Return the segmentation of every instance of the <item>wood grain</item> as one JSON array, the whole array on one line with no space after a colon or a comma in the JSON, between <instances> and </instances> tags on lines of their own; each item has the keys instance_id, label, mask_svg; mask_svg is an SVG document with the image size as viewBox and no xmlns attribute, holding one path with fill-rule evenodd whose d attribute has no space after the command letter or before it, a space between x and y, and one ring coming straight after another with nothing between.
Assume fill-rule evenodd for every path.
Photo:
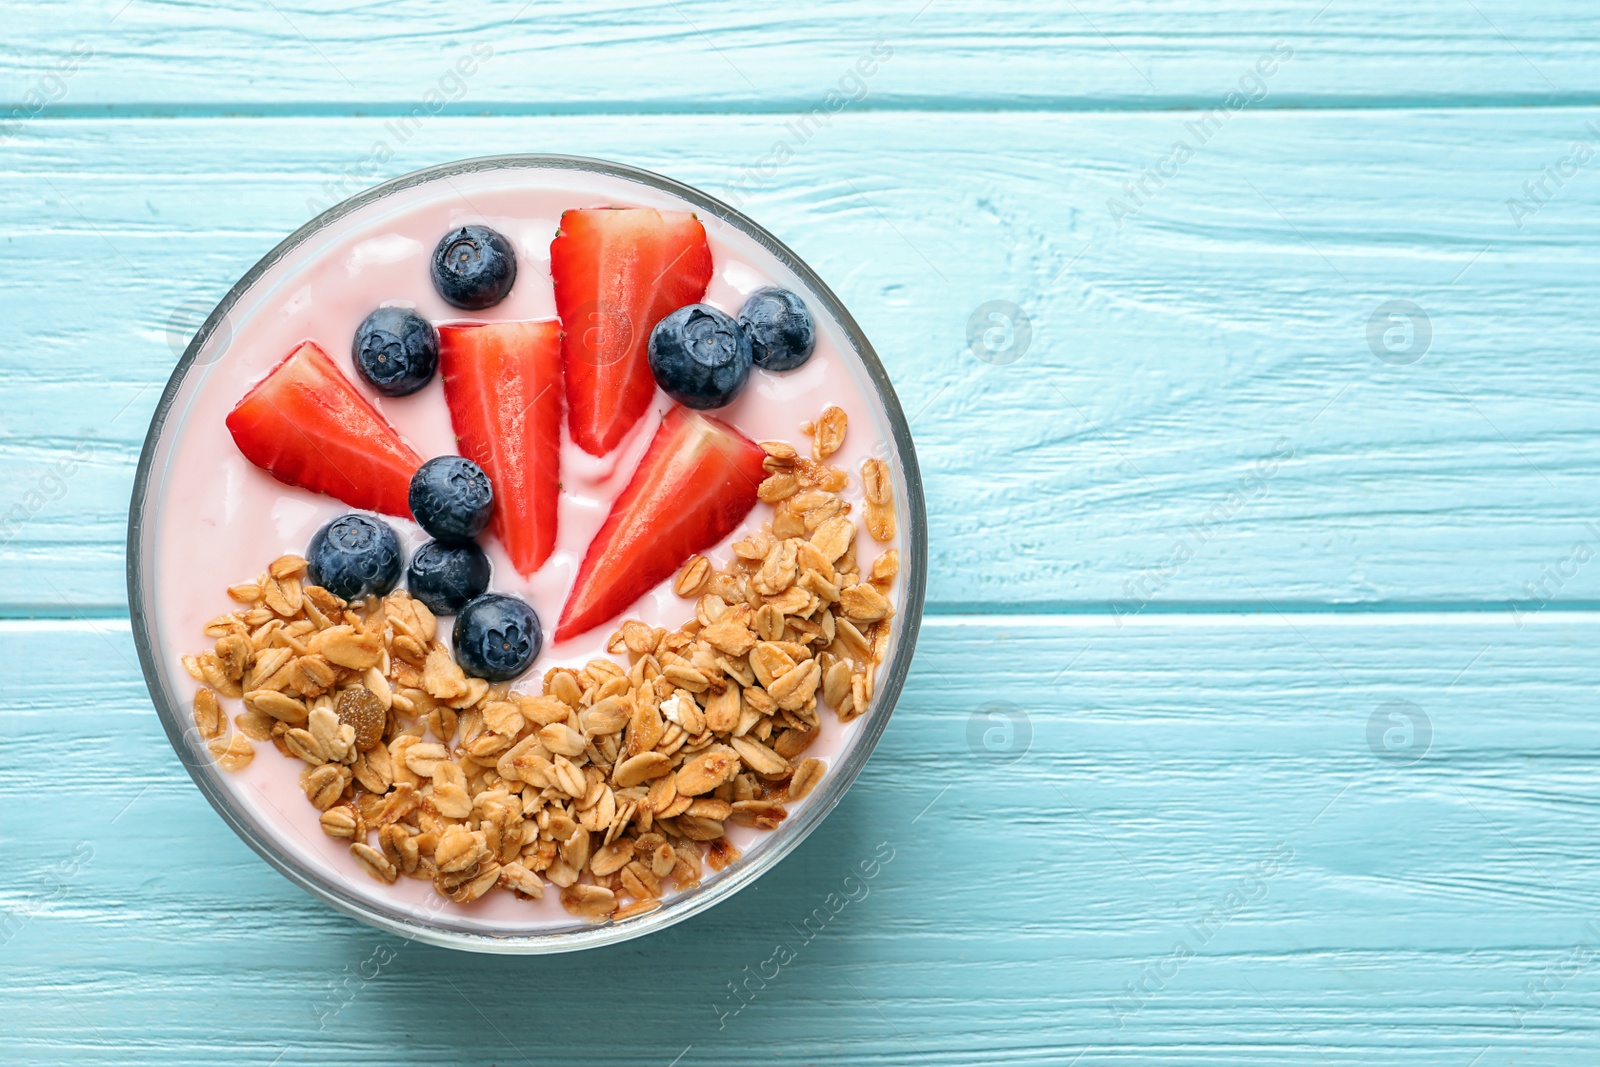
<instances>
[{"instance_id":1,"label":"wood grain","mask_svg":"<svg viewBox=\"0 0 1600 1067\"><path fill-rule=\"evenodd\" d=\"M143 692L125 623L0 623L0 802L11 873L0 885L10 936L0 981L10 1064L323 1063L382 1055L388 1063L669 1064L766 1062L1078 1064L1466 1064L1487 1047L1483 1062L1581 1063L1598 1041L1594 968L1562 962L1600 945L1600 851L1591 828L1600 793L1591 770L1600 735L1592 710L1600 615L1547 616L1519 631L1494 616L1263 616L1217 619L933 619L910 685L878 752L839 809L796 854L743 895L647 941L541 961L475 957L406 944L336 915L265 867L214 817L173 756ZM1432 738L1417 763L1385 762L1369 745L1369 718L1392 700L1413 701ZM883 841L894 856L816 939L800 945L795 929ZM781 941L798 955L736 1015L726 984L755 973ZM1529 1001L1523 984L1560 972L1547 994ZM983 715L1000 698L1023 730ZM78 850L78 873L51 877Z\"/></svg>"},{"instance_id":2,"label":"wood grain","mask_svg":"<svg viewBox=\"0 0 1600 1067\"><path fill-rule=\"evenodd\" d=\"M1593 285L1600 184L1582 168L1517 228L1506 202L1600 123L1593 109L1247 111L1231 119L1119 227L1106 203L1188 130L1183 114L849 114L818 135L746 201L747 211L796 247L840 293L878 345L912 421L926 477L931 519L933 611L1122 611L1337 604L1399 609L1529 601L1528 583L1559 608L1600 604L1595 571L1570 562L1575 543L1597 544L1589 476L1596 465ZM45 500L0 548L0 606L13 615L122 611L123 508L145 422L194 317L286 232L385 132L384 119L292 118L36 122L0 171L0 204L13 223L0 250L0 269L28 286L0 320L4 513L86 447L61 499ZM440 160L498 151L547 149L622 158L722 192L783 128L783 116L588 117L435 119L363 183ZM1001 367L975 357L967 332L980 301L1013 301L1031 318L1032 341L1020 360ZM1391 299L1419 304L1432 333L1420 362L1396 366L1376 353L1420 334L1374 332L1371 319Z\"/></svg>"},{"instance_id":3,"label":"wood grain","mask_svg":"<svg viewBox=\"0 0 1600 1067\"><path fill-rule=\"evenodd\" d=\"M1581 5L1490 0L1418 0L1401 8L1375 0L1232 0L1200 6L1176 0L958 4L940 0L861 4L835 0L799 6L750 6L726 0L688 0L662 5L626 0L500 0L463 7L411 0L333 9L307 2L206 4L118 0L69 5L27 0L7 6L8 33L0 71L7 98L18 103L79 44L93 53L72 75L58 99L47 81L44 96L57 114L403 113L435 90L455 113L481 111L788 111L816 107L877 41L892 50L891 59L859 89L864 107L946 110L1207 106L1227 96L1276 40L1289 44L1297 58L1269 96L1272 106L1573 103L1596 101L1597 17ZM449 72L475 44L493 49L493 58L459 85Z\"/></svg>"},{"instance_id":4,"label":"wood grain","mask_svg":"<svg viewBox=\"0 0 1600 1067\"><path fill-rule=\"evenodd\" d=\"M1600 1044L1597 645L1595 438L1600 161L1571 166L1574 141L1600 146L1600 15L1585 5L1462 0L1081 0L744 6L725 0L492 0L478 4L19 0L0 16L0 631L0 1038L17 1066L368 1063L742 1065L756 1062L1114 1067L1594 1065ZM930 615L909 687L874 759L828 822L779 867L734 900L643 942L539 961L466 956L403 942L336 915L269 870L207 809L157 724L130 646L122 572L126 496L149 411L190 329L241 272L324 204L400 172L455 158L509 151L581 152L644 165L732 198L819 268L873 337L912 420L930 499ZM985 301L1011 302L1030 318L1028 346L980 360L968 332ZM895 857L815 939L799 929L884 842ZM1408 363L1419 323L1381 318L1391 300L1420 306L1430 340ZM803 143L788 124L819 108L833 118ZM780 942L797 958L760 977ZM780 141L794 157L762 176Z\"/></svg>"}]
</instances>

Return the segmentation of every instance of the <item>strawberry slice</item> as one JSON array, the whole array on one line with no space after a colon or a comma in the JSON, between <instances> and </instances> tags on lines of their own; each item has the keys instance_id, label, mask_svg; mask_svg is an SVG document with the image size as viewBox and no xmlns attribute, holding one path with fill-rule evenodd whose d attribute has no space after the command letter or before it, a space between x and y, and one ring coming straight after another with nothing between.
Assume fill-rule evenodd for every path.
<instances>
[{"instance_id":1,"label":"strawberry slice","mask_svg":"<svg viewBox=\"0 0 1600 1067\"><path fill-rule=\"evenodd\" d=\"M612 619L672 574L688 557L712 547L733 531L756 504L758 486L764 477L764 450L735 430L715 419L675 406L665 417L631 479L588 548L554 635L557 642L582 634Z\"/></svg>"},{"instance_id":2,"label":"strawberry slice","mask_svg":"<svg viewBox=\"0 0 1600 1067\"><path fill-rule=\"evenodd\" d=\"M563 325L562 349L572 439L587 452L601 457L613 449L650 406L656 389L646 356L649 334L661 317L680 307L701 301L712 274L712 260L702 223L690 213L635 208L566 210L551 246L551 271L558 313Z\"/></svg>"},{"instance_id":3,"label":"strawberry slice","mask_svg":"<svg viewBox=\"0 0 1600 1067\"><path fill-rule=\"evenodd\" d=\"M490 527L520 574L530 576L549 558L556 545L562 410L559 324L554 319L530 322L505 322L482 325L444 325L439 327L441 378L460 454L477 463L488 475L493 486L494 508Z\"/></svg>"},{"instance_id":4,"label":"strawberry slice","mask_svg":"<svg viewBox=\"0 0 1600 1067\"><path fill-rule=\"evenodd\" d=\"M336 367L319 346L307 340L241 399L224 421L245 458L281 482L337 498L352 507L410 518L408 495L410 479L423 460Z\"/></svg>"}]
</instances>

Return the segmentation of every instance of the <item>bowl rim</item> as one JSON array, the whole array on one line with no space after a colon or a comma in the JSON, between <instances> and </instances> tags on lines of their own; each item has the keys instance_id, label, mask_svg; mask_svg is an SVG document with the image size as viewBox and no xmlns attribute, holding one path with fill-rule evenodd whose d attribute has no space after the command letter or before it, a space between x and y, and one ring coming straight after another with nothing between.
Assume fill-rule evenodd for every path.
<instances>
[{"instance_id":1,"label":"bowl rim","mask_svg":"<svg viewBox=\"0 0 1600 1067\"><path fill-rule=\"evenodd\" d=\"M267 863L301 889L347 915L412 941L485 953L534 954L574 951L630 940L674 925L733 895L771 869L808 837L845 795L881 738L908 676L921 623L927 572L927 522L922 484L909 425L887 373L863 330L831 289L794 251L737 209L695 187L638 167L586 156L528 153L481 156L432 166L404 174L341 201L306 222L260 259L230 288L197 331L174 368L152 416L138 462L130 501L126 559L131 629L148 691L174 751L214 810ZM523 169L600 173L674 195L749 236L804 281L841 328L872 382L893 436L905 498L900 512L904 541L901 566L904 593L897 608L895 651L882 667L871 710L848 753L806 805L767 838L770 843L652 911L630 919L548 933L499 934L441 927L411 916L388 914L303 866L257 829L238 809L219 777L219 770L165 684L144 593L146 520L157 452L173 403L205 346L234 307L272 267L312 237L356 211L408 188L468 173Z\"/></svg>"}]
</instances>

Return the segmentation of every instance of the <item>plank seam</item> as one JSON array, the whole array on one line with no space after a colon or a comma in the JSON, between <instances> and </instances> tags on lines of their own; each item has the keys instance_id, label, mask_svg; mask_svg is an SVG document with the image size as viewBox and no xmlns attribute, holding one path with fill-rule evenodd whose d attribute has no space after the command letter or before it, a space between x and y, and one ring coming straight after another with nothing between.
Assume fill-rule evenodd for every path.
<instances>
[{"instance_id":1,"label":"plank seam","mask_svg":"<svg viewBox=\"0 0 1600 1067\"><path fill-rule=\"evenodd\" d=\"M374 119L407 116L415 109L415 101L373 101L335 104L243 102L207 104L145 103L57 105L19 122L19 130L54 121L212 119ZM816 102L788 99L773 101L730 102L711 106L688 101L620 101L613 105L590 102L503 102L463 111L442 111L435 118L486 119L545 117L704 117L708 118L797 117L809 114ZM1194 97L1101 100L1077 97L987 100L908 99L852 107L852 113L891 116L996 113L1023 115L1189 113L1218 106L1216 98ZM1342 113L1376 111L1552 111L1600 108L1600 91L1565 94L1511 93L1480 97L1461 94L1391 98L1349 99L1308 95L1252 105L1252 112ZM12 111L20 104L0 102L0 111Z\"/></svg>"}]
</instances>

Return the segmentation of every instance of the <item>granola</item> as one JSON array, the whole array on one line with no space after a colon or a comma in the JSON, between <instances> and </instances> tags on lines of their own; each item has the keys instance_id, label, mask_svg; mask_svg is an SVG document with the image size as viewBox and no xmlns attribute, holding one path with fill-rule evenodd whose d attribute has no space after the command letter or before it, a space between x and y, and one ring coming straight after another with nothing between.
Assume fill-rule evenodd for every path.
<instances>
[{"instance_id":1,"label":"granola","mask_svg":"<svg viewBox=\"0 0 1600 1067\"><path fill-rule=\"evenodd\" d=\"M674 631L627 619L605 646L616 658L546 670L537 694L467 676L451 657L432 612L402 590L351 604L310 583L304 558L288 554L226 592L241 608L206 625L212 648L182 660L201 687L194 700L195 726L222 766L235 771L249 764L257 740L304 764L300 783L324 833L345 842L354 861L380 883L423 878L450 901L469 902L496 888L526 899L541 898L551 883L568 912L592 921L619 920L652 911L670 891L696 887L707 865L717 871L740 858L726 824L775 830L828 771L822 760L804 755L820 732L824 707L846 723L868 710L896 611L888 598L899 571L898 552L883 551L865 574L857 562L857 524L843 496L850 475L825 463L845 439L845 412L831 407L805 431L813 437L812 459L785 442L764 442L767 476L759 491L771 514L719 570L703 555L686 560L673 589L692 604L692 615ZM866 532L880 543L894 536L893 496L887 464L869 459L863 469ZM231 732L219 697L242 701Z\"/></svg>"}]
</instances>

